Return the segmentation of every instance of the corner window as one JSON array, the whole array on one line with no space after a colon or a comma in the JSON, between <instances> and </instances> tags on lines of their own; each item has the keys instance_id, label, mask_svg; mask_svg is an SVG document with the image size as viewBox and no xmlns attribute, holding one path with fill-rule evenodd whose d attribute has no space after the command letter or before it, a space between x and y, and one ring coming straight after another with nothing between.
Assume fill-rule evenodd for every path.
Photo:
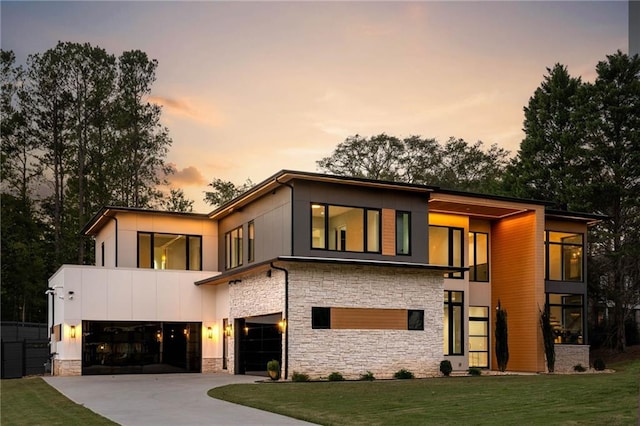
<instances>
[{"instance_id":1,"label":"corner window","mask_svg":"<svg viewBox=\"0 0 640 426\"><path fill-rule=\"evenodd\" d=\"M138 232L138 268L162 269L179 270L202 270L202 237L193 235L169 234L142 232Z\"/></svg>"},{"instance_id":2,"label":"corner window","mask_svg":"<svg viewBox=\"0 0 640 426\"><path fill-rule=\"evenodd\" d=\"M326 307L312 307L312 329L327 329L331 328L331 319L330 308Z\"/></svg>"},{"instance_id":3,"label":"corner window","mask_svg":"<svg viewBox=\"0 0 640 426\"><path fill-rule=\"evenodd\" d=\"M463 292L455 291L444 291L444 355L463 355Z\"/></svg>"},{"instance_id":4,"label":"corner window","mask_svg":"<svg viewBox=\"0 0 640 426\"><path fill-rule=\"evenodd\" d=\"M547 293L547 304L549 311L550 320L554 330L555 339L555 343L560 344L584 344L583 329L584 324L583 315L583 296L579 294L563 294Z\"/></svg>"},{"instance_id":5,"label":"corner window","mask_svg":"<svg viewBox=\"0 0 640 426\"><path fill-rule=\"evenodd\" d=\"M250 263L254 261L255 259L255 225L253 221L252 221L248 223L248 262Z\"/></svg>"},{"instance_id":6,"label":"corner window","mask_svg":"<svg viewBox=\"0 0 640 426\"><path fill-rule=\"evenodd\" d=\"M363 208L311 203L311 247L315 249L322 249L334 251L365 252L379 253L380 249L380 210Z\"/></svg>"},{"instance_id":7,"label":"corner window","mask_svg":"<svg viewBox=\"0 0 640 426\"><path fill-rule=\"evenodd\" d=\"M430 225L429 228L429 263L434 265L462 267L463 251L463 228L458 228ZM445 278L463 278L463 272L453 272L445 274Z\"/></svg>"},{"instance_id":8,"label":"corner window","mask_svg":"<svg viewBox=\"0 0 640 426\"><path fill-rule=\"evenodd\" d=\"M545 231L545 243L546 251L545 255L546 265L546 279L553 281L568 281L583 282L583 235L576 233L567 233L563 232Z\"/></svg>"},{"instance_id":9,"label":"corner window","mask_svg":"<svg viewBox=\"0 0 640 426\"><path fill-rule=\"evenodd\" d=\"M396 254L401 255L410 255L410 212L396 211Z\"/></svg>"},{"instance_id":10,"label":"corner window","mask_svg":"<svg viewBox=\"0 0 640 426\"><path fill-rule=\"evenodd\" d=\"M243 265L243 230L241 226L231 231L230 231L225 234L225 269L231 269Z\"/></svg>"},{"instance_id":11,"label":"corner window","mask_svg":"<svg viewBox=\"0 0 640 426\"><path fill-rule=\"evenodd\" d=\"M469 232L469 281L488 282L489 280L489 236L487 233L477 232Z\"/></svg>"}]
</instances>

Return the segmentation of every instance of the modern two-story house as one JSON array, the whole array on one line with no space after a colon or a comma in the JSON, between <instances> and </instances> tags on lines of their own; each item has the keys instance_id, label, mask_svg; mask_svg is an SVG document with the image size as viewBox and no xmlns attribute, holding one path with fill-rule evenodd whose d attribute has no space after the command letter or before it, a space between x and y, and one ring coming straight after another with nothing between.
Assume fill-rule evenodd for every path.
<instances>
[{"instance_id":1,"label":"modern two-story house","mask_svg":"<svg viewBox=\"0 0 640 426\"><path fill-rule=\"evenodd\" d=\"M550 210L544 202L474 194L426 186L283 170L209 214L180 213L105 206L81 231L95 240L96 266L63 265L49 281L52 366L55 375L175 372L226 372L233 374L264 373L268 360L279 359L284 379L295 371L321 378L336 370L353 379L368 371L383 379L404 367L420 378L439 374L439 362L448 358L456 371L471 367L496 368L493 337L495 311L499 302L508 314L510 370L536 372L546 371L539 313L548 304L556 335L556 370L589 363L586 329L586 263L584 254L588 227L600 218L594 215Z\"/></svg>"}]
</instances>

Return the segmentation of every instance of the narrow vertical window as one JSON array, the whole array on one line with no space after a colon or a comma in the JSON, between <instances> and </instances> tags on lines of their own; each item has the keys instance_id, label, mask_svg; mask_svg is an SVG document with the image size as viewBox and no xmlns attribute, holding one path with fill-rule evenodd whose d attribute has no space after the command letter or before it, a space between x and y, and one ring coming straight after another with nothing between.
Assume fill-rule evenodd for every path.
<instances>
[{"instance_id":1,"label":"narrow vertical window","mask_svg":"<svg viewBox=\"0 0 640 426\"><path fill-rule=\"evenodd\" d=\"M311 232L312 248L326 249L326 206L319 204L311 204L311 211L312 218Z\"/></svg>"},{"instance_id":2,"label":"narrow vertical window","mask_svg":"<svg viewBox=\"0 0 640 426\"><path fill-rule=\"evenodd\" d=\"M101 242L101 266L105 267L105 246L104 242L105 241Z\"/></svg>"},{"instance_id":3,"label":"narrow vertical window","mask_svg":"<svg viewBox=\"0 0 640 426\"><path fill-rule=\"evenodd\" d=\"M243 255L243 236L242 225L234 230L230 231L225 234L225 265L226 269L234 268L242 265Z\"/></svg>"},{"instance_id":4,"label":"narrow vertical window","mask_svg":"<svg viewBox=\"0 0 640 426\"><path fill-rule=\"evenodd\" d=\"M469 367L489 368L489 308L480 306L469 306Z\"/></svg>"},{"instance_id":5,"label":"narrow vertical window","mask_svg":"<svg viewBox=\"0 0 640 426\"><path fill-rule=\"evenodd\" d=\"M248 225L248 262L253 262L255 259L255 225L253 221L251 221Z\"/></svg>"},{"instance_id":6,"label":"narrow vertical window","mask_svg":"<svg viewBox=\"0 0 640 426\"><path fill-rule=\"evenodd\" d=\"M489 280L489 257L488 234L480 232L469 232L469 281L488 282Z\"/></svg>"},{"instance_id":7,"label":"narrow vertical window","mask_svg":"<svg viewBox=\"0 0 640 426\"><path fill-rule=\"evenodd\" d=\"M396 211L396 254L401 255L410 255L410 212Z\"/></svg>"},{"instance_id":8,"label":"narrow vertical window","mask_svg":"<svg viewBox=\"0 0 640 426\"><path fill-rule=\"evenodd\" d=\"M444 331L444 355L463 355L463 307L463 292L455 291L444 291L444 315L443 319Z\"/></svg>"},{"instance_id":9,"label":"narrow vertical window","mask_svg":"<svg viewBox=\"0 0 640 426\"><path fill-rule=\"evenodd\" d=\"M138 268L154 268L154 265L152 263L152 237L151 233L138 232Z\"/></svg>"},{"instance_id":10,"label":"narrow vertical window","mask_svg":"<svg viewBox=\"0 0 640 426\"><path fill-rule=\"evenodd\" d=\"M202 238L199 236L188 236L188 243L187 247L188 253L187 257L189 262L189 270L202 270Z\"/></svg>"},{"instance_id":11,"label":"narrow vertical window","mask_svg":"<svg viewBox=\"0 0 640 426\"><path fill-rule=\"evenodd\" d=\"M367 252L380 252L380 235L381 229L380 214L381 214L379 210L367 210L367 225L366 223L367 231Z\"/></svg>"}]
</instances>

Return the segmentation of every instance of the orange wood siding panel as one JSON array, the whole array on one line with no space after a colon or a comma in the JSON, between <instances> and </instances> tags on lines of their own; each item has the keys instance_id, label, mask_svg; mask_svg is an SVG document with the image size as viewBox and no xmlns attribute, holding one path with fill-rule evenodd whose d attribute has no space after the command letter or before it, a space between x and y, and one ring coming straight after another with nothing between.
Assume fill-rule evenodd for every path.
<instances>
[{"instance_id":1,"label":"orange wood siding panel","mask_svg":"<svg viewBox=\"0 0 640 426\"><path fill-rule=\"evenodd\" d=\"M407 330L408 326L408 311L403 309L343 308L331 308L331 329L378 329Z\"/></svg>"},{"instance_id":2,"label":"orange wood siding panel","mask_svg":"<svg viewBox=\"0 0 640 426\"><path fill-rule=\"evenodd\" d=\"M391 209L382 209L382 255L395 256L396 254L395 222L395 210Z\"/></svg>"},{"instance_id":3,"label":"orange wood siding panel","mask_svg":"<svg viewBox=\"0 0 640 426\"><path fill-rule=\"evenodd\" d=\"M492 317L491 321L492 335L495 331L495 309L499 300L502 306L507 312L509 358L507 369L514 371L544 371L544 354L539 323L539 308L543 308L544 300L544 280L541 272L543 267L542 262L543 249L542 236L543 220L541 212L533 211L494 222L492 228L491 260L492 264ZM492 368L497 368L495 354L492 347Z\"/></svg>"}]
</instances>

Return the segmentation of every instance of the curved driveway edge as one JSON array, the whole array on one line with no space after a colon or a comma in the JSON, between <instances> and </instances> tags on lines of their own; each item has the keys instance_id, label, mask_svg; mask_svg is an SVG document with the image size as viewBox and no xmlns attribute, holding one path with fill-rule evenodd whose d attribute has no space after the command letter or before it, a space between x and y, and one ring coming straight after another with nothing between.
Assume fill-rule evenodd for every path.
<instances>
[{"instance_id":1,"label":"curved driveway edge","mask_svg":"<svg viewBox=\"0 0 640 426\"><path fill-rule=\"evenodd\" d=\"M44 380L74 402L80 404L105 417L124 426L190 425L308 425L312 424L280 415L211 398L206 394L209 389L235 383L251 383L265 378L261 377L223 374L142 374L140 375L118 375L57 377L45 376Z\"/></svg>"}]
</instances>

